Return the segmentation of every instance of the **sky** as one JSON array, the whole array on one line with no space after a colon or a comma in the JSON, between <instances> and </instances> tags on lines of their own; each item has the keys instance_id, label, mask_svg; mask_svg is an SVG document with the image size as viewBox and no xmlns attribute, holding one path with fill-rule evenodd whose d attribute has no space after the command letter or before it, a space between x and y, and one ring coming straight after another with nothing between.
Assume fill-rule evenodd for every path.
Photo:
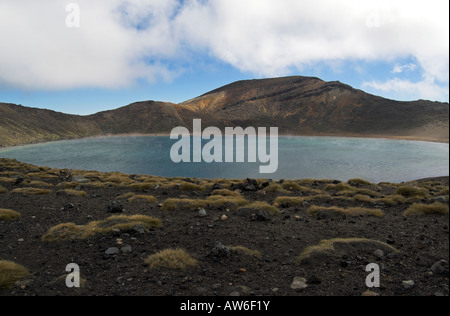
<instances>
[{"instance_id":1,"label":"sky","mask_svg":"<svg viewBox=\"0 0 450 316\"><path fill-rule=\"evenodd\" d=\"M421 99L449 102L449 0L157 0L0 0L0 102L19 104L73 114L86 115L127 105L136 101L152 100L180 103L235 81L297 75L318 77L327 81L339 81L370 93L397 100L407 101Z\"/></svg>"}]
</instances>

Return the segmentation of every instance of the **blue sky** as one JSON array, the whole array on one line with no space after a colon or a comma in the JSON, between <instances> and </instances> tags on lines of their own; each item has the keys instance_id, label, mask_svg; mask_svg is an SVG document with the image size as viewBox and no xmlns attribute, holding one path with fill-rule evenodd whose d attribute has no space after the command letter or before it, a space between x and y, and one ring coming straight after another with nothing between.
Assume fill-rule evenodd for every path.
<instances>
[{"instance_id":1,"label":"blue sky","mask_svg":"<svg viewBox=\"0 0 450 316\"><path fill-rule=\"evenodd\" d=\"M426 99L449 102L449 2L445 0L420 1L416 0L199 0L80 0L76 1L32 0L1 0L0 7L0 101L82 115L115 108L137 101L152 100L179 103L235 81L240 80L294 75L315 76L327 81L340 81L367 92L398 100Z\"/></svg>"}]
</instances>

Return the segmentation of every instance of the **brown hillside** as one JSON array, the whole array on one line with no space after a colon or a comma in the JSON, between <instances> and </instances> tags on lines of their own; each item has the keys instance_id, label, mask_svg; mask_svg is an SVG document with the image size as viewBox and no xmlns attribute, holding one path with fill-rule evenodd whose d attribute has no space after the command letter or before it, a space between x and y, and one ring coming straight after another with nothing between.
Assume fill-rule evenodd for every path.
<instances>
[{"instance_id":1,"label":"brown hillside","mask_svg":"<svg viewBox=\"0 0 450 316\"><path fill-rule=\"evenodd\" d=\"M52 111L0 103L0 146L10 146L48 141L106 135L167 133L178 126L192 127L192 119L201 117L203 126L216 126L222 128L229 126L279 127L280 133L297 135L389 137L449 142L449 104L429 101L399 102L371 95L339 82L326 82L317 78L303 77L286 77L282 78L244 81L236 82L180 104L149 101L135 103L118 109L85 116L70 115Z\"/></svg>"}]
</instances>

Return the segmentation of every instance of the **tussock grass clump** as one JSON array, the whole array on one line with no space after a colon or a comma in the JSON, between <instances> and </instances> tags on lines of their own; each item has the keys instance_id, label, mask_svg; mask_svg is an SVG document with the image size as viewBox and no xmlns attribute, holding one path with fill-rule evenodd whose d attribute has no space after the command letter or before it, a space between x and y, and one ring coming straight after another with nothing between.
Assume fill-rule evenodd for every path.
<instances>
[{"instance_id":1,"label":"tussock grass clump","mask_svg":"<svg viewBox=\"0 0 450 316\"><path fill-rule=\"evenodd\" d=\"M136 200L143 200L150 203L154 203L158 202L157 198L151 195L134 195L129 198L128 197L128 202L132 202Z\"/></svg>"},{"instance_id":2,"label":"tussock grass clump","mask_svg":"<svg viewBox=\"0 0 450 316\"><path fill-rule=\"evenodd\" d=\"M243 197L241 196L222 196L218 195L216 196L211 196L207 197L206 202L207 200L208 205L215 207L222 207L226 206L237 207L247 205L250 203Z\"/></svg>"},{"instance_id":3,"label":"tussock grass clump","mask_svg":"<svg viewBox=\"0 0 450 316\"><path fill-rule=\"evenodd\" d=\"M151 255L145 259L145 263L152 269L168 269L183 270L190 267L195 267L198 265L198 261L192 257L189 253L182 249L167 249L152 255Z\"/></svg>"},{"instance_id":4,"label":"tussock grass clump","mask_svg":"<svg viewBox=\"0 0 450 316\"><path fill-rule=\"evenodd\" d=\"M249 204L247 200L241 196L228 196L215 195L207 197L206 199L193 199L169 198L163 202L162 211L174 211L178 209L185 210L193 210L209 206L216 207L225 207L223 206L237 207Z\"/></svg>"},{"instance_id":5,"label":"tussock grass clump","mask_svg":"<svg viewBox=\"0 0 450 316\"><path fill-rule=\"evenodd\" d=\"M74 182L63 182L58 184L57 183L57 187L60 187L66 189L74 189L80 186L80 183Z\"/></svg>"},{"instance_id":6,"label":"tussock grass clump","mask_svg":"<svg viewBox=\"0 0 450 316\"><path fill-rule=\"evenodd\" d=\"M280 196L282 197L277 197L274 202L274 205L279 205L285 207L295 206L302 205L306 201L308 201L312 199L312 197L308 196L302 197L298 197Z\"/></svg>"},{"instance_id":7,"label":"tussock grass clump","mask_svg":"<svg viewBox=\"0 0 450 316\"><path fill-rule=\"evenodd\" d=\"M70 189L67 189L59 191L58 190L57 194L60 195L64 194L72 196L84 197L88 195L87 194L85 191L74 190Z\"/></svg>"},{"instance_id":8,"label":"tussock grass clump","mask_svg":"<svg viewBox=\"0 0 450 316\"><path fill-rule=\"evenodd\" d=\"M19 281L25 277L29 275L29 271L23 266L16 263L10 261L0 260L0 289L4 290L5 289L9 289L13 287L17 281Z\"/></svg>"},{"instance_id":9,"label":"tussock grass clump","mask_svg":"<svg viewBox=\"0 0 450 316\"><path fill-rule=\"evenodd\" d=\"M212 196L216 195L225 196L231 196L238 197L242 195L240 193L236 191L232 191L227 189L217 189L219 190L214 190L211 194Z\"/></svg>"},{"instance_id":10,"label":"tussock grass clump","mask_svg":"<svg viewBox=\"0 0 450 316\"><path fill-rule=\"evenodd\" d=\"M266 202L257 201L244 206L242 206L237 210L243 209L262 210L268 211L270 215L279 215L281 214L280 210L276 207L271 205Z\"/></svg>"},{"instance_id":11,"label":"tussock grass clump","mask_svg":"<svg viewBox=\"0 0 450 316\"><path fill-rule=\"evenodd\" d=\"M390 206L406 202L406 198L400 195L392 195L381 198L371 198L370 196L364 195L356 195L355 194L354 199L361 202L371 203L374 204L383 203Z\"/></svg>"},{"instance_id":12,"label":"tussock grass clump","mask_svg":"<svg viewBox=\"0 0 450 316\"><path fill-rule=\"evenodd\" d=\"M206 189L202 186L194 183L188 182L182 182L179 187L179 190L182 191L197 191L201 192L205 190Z\"/></svg>"},{"instance_id":13,"label":"tussock grass clump","mask_svg":"<svg viewBox=\"0 0 450 316\"><path fill-rule=\"evenodd\" d=\"M29 179L37 179L42 180L47 179L49 180L58 178L59 177L51 173L45 172L30 172L24 176L24 178Z\"/></svg>"},{"instance_id":14,"label":"tussock grass clump","mask_svg":"<svg viewBox=\"0 0 450 316\"><path fill-rule=\"evenodd\" d=\"M263 189L267 192L279 193L288 194L289 192L289 191L283 188L283 186L277 183L272 182L265 188Z\"/></svg>"},{"instance_id":15,"label":"tussock grass clump","mask_svg":"<svg viewBox=\"0 0 450 316\"><path fill-rule=\"evenodd\" d=\"M351 179L347 182L349 185L358 187L359 186L370 186L373 184L370 182L362 179L356 178L355 179Z\"/></svg>"},{"instance_id":16,"label":"tussock grass clump","mask_svg":"<svg viewBox=\"0 0 450 316\"><path fill-rule=\"evenodd\" d=\"M22 215L18 212L8 209L0 209L0 221L7 221L16 220L20 218L21 216Z\"/></svg>"},{"instance_id":17,"label":"tussock grass clump","mask_svg":"<svg viewBox=\"0 0 450 316\"><path fill-rule=\"evenodd\" d=\"M28 186L42 188L53 188L54 185L46 182L40 181L31 181L29 182L24 184Z\"/></svg>"},{"instance_id":18,"label":"tussock grass clump","mask_svg":"<svg viewBox=\"0 0 450 316\"><path fill-rule=\"evenodd\" d=\"M156 184L149 182L145 182L141 183L134 183L129 185L131 188L137 191L141 191L154 189L154 188Z\"/></svg>"},{"instance_id":19,"label":"tussock grass clump","mask_svg":"<svg viewBox=\"0 0 450 316\"><path fill-rule=\"evenodd\" d=\"M15 178L5 177L0 177L0 183L4 183L11 184L16 182L16 179Z\"/></svg>"},{"instance_id":20,"label":"tussock grass clump","mask_svg":"<svg viewBox=\"0 0 450 316\"><path fill-rule=\"evenodd\" d=\"M444 215L449 214L449 209L448 205L442 203L436 202L432 204L424 204L416 203L410 206L403 214L405 216L414 216L432 214L442 214Z\"/></svg>"},{"instance_id":21,"label":"tussock grass clump","mask_svg":"<svg viewBox=\"0 0 450 316\"><path fill-rule=\"evenodd\" d=\"M42 236L42 241L47 242L52 242L69 241L79 239L85 239L100 234L105 234L109 233L114 229L119 229L125 231L130 230L135 226L140 225L144 227L144 229L148 230L152 228L160 228L162 224L160 220L152 217L141 215L126 216L124 215L115 215L117 216L112 216L105 220L91 222L86 225L76 225L73 223L66 223L60 224L49 229L49 230L46 234Z\"/></svg>"},{"instance_id":22,"label":"tussock grass clump","mask_svg":"<svg viewBox=\"0 0 450 316\"><path fill-rule=\"evenodd\" d=\"M8 193L8 190L2 186L0 184L0 194L4 194Z\"/></svg>"},{"instance_id":23,"label":"tussock grass clump","mask_svg":"<svg viewBox=\"0 0 450 316\"><path fill-rule=\"evenodd\" d=\"M15 189L10 193L14 193L28 195L44 195L52 193L52 191L47 189L37 188L30 187L28 188L19 188Z\"/></svg>"},{"instance_id":24,"label":"tussock grass clump","mask_svg":"<svg viewBox=\"0 0 450 316\"><path fill-rule=\"evenodd\" d=\"M79 239L83 239L86 232L86 227L81 225L76 225L73 223L64 223L55 226L49 229L47 233L42 236L41 240L45 242L54 242L69 241Z\"/></svg>"},{"instance_id":25,"label":"tussock grass clump","mask_svg":"<svg viewBox=\"0 0 450 316\"><path fill-rule=\"evenodd\" d=\"M333 212L344 215L354 217L363 216L368 215L366 216L384 217L384 212L378 209L370 209L359 207L344 208L336 207L320 207L315 205L308 208L307 214L316 217L321 216L324 212L328 213Z\"/></svg>"},{"instance_id":26,"label":"tussock grass clump","mask_svg":"<svg viewBox=\"0 0 450 316\"><path fill-rule=\"evenodd\" d=\"M101 182L114 184L118 186L125 186L129 185L134 182L130 177L130 176L125 174L119 173L107 173L100 178Z\"/></svg>"},{"instance_id":27,"label":"tussock grass clump","mask_svg":"<svg viewBox=\"0 0 450 316\"><path fill-rule=\"evenodd\" d=\"M406 197L417 197L424 198L429 196L429 192L427 189L414 186L402 186L397 189L396 194Z\"/></svg>"},{"instance_id":28,"label":"tussock grass clump","mask_svg":"<svg viewBox=\"0 0 450 316\"><path fill-rule=\"evenodd\" d=\"M234 246L230 247L233 253L240 254L253 257L260 259L262 257L261 252L257 250L253 250L246 247L240 246Z\"/></svg>"},{"instance_id":29,"label":"tussock grass clump","mask_svg":"<svg viewBox=\"0 0 450 316\"><path fill-rule=\"evenodd\" d=\"M385 243L375 240L368 239L364 238L335 238L337 239L325 240L321 241L318 245L308 247L301 253L297 259L297 263L301 264L307 259L311 258L314 254L334 254L336 251L336 245L341 244L357 247L359 245L374 246L371 248L380 249L384 249L392 253L398 253L399 251L393 247Z\"/></svg>"},{"instance_id":30,"label":"tussock grass clump","mask_svg":"<svg viewBox=\"0 0 450 316\"><path fill-rule=\"evenodd\" d=\"M187 199L173 198L169 198L163 202L162 210L165 211L174 211L178 209L185 210L194 210L199 208L206 207L208 204L206 200Z\"/></svg>"}]
</instances>

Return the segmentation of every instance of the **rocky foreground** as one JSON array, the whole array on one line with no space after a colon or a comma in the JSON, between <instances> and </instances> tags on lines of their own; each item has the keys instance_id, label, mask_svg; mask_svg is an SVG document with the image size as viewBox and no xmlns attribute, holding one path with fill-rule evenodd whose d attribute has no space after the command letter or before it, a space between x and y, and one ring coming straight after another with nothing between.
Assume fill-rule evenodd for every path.
<instances>
[{"instance_id":1,"label":"rocky foreground","mask_svg":"<svg viewBox=\"0 0 450 316\"><path fill-rule=\"evenodd\" d=\"M449 292L449 252L448 177L399 184L385 183L374 184L356 178L346 183L330 180L298 180L294 181L173 179L148 176L73 170L60 170L34 166L7 159L0 159L0 296L106 295L171 296L318 296L330 295L351 296L447 296ZM79 267L80 287L66 287L67 276L75 270L65 269L72 263Z\"/></svg>"}]
</instances>

